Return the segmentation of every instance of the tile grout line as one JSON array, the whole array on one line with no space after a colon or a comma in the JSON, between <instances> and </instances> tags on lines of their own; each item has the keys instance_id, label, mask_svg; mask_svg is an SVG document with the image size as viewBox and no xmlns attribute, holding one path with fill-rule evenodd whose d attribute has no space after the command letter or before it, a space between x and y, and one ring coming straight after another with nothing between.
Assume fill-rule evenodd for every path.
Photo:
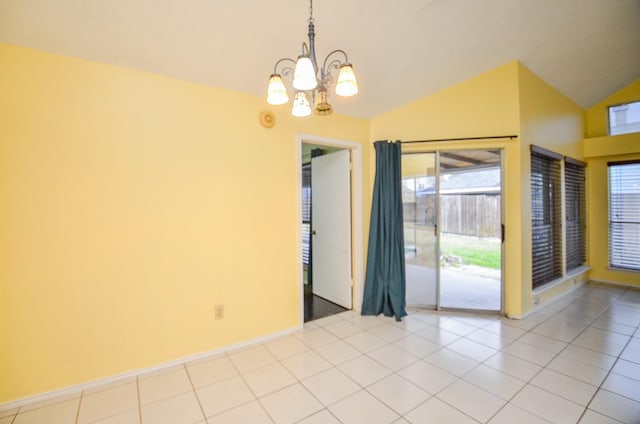
<instances>
[{"instance_id":1,"label":"tile grout line","mask_svg":"<svg viewBox=\"0 0 640 424\"><path fill-rule=\"evenodd\" d=\"M558 340L551 337L536 333L533 330L548 320L557 315L561 311L557 311L548 316L543 320L539 322L534 326L526 330L525 333L511 340L508 344L510 344L520 339L528 334L533 334L542 336L550 338L550 339L566 343L566 346L556 353L551 360L547 362L544 366L539 365L524 358L515 357L527 362L540 367L540 370L533 376L529 380L524 382L524 386L519 390L500 408L491 416L489 420L493 419L495 416L509 404L518 407L510 402L527 386L531 384L535 387L539 387L530 382L545 369L547 369L548 365L555 359L572 344L573 341L586 331L591 328L598 328L592 325L621 298L624 294L624 293L619 296L604 309L593 318L588 325L568 342L562 340ZM433 394L432 397L435 397L441 401L446 403L453 408L467 416L470 416L465 413L454 406L449 404L445 401L437 397L437 394ZM589 293L585 292L584 294L570 302L568 306L573 304L577 302ZM619 358L623 351L617 356L616 361L608 371L607 377L611 372L611 371L617 362ZM547 392L554 395L571 402L576 403L568 399L567 399L555 393ZM581 415L580 420L588 408L588 404L582 408L584 408ZM634 336L630 336L625 347L629 344L633 337ZM596 390L596 394L601 387L604 382L604 380ZM464 376L460 376L456 381L464 380L463 379ZM485 360L478 364L484 364L487 360L486 358ZM571 378L574 378L563 373L559 373ZM598 353L605 354L604 352L594 351ZM536 347L535 345L531 345L528 343L524 343L531 346ZM496 351L501 352L504 347ZM442 346L440 350L444 349L446 346ZM486 391L483 388L476 386L480 389ZM544 419L535 414L531 414L538 417ZM472 371L473 369L468 372L463 375L465 375ZM546 389L540 388L542 390L546 392ZM413 410L419 407L419 405L411 410ZM466 339L467 335L461 338ZM636 327L636 332L639 327ZM487 391L490 395L492 393ZM589 350L594 350L585 348ZM438 393L442 391L441 389ZM581 406L583 405L575 404ZM411 412L410 410L407 414ZM401 416L404 417L405 414ZM498 370L496 371L503 372ZM450 385L446 386L449 387Z\"/></svg>"},{"instance_id":2,"label":"tile grout line","mask_svg":"<svg viewBox=\"0 0 640 424\"><path fill-rule=\"evenodd\" d=\"M400 417L397 419L403 419L404 415L399 413L390 406L370 392L367 388L392 375L397 375L396 371L392 370L369 355L370 352L363 352L344 339L354 336L352 335L342 337L325 328L324 327L331 325L330 323L322 327L331 334L350 347L356 350L360 354L356 357L343 362L336 364L323 357L326 360L331 364L333 369L358 386L360 390L365 392L380 402ZM391 374L373 382L368 386L364 386L345 373L339 366L361 357L368 358L391 372ZM359 328L359 333L366 333L379 338L385 342L386 344L378 348L373 350L374 351L386 348L386 347L393 346L394 343L372 333L369 330L385 325L384 323L367 329L363 328L352 322L352 316L348 318L343 318L343 321L347 322ZM329 406L325 406L312 392L309 393L323 406L322 410L326 410L328 413L339 421L338 416L337 418L329 408ZM344 398L334 401L333 405L343 401L359 392L355 392L345 396ZM403 330L412 335L414 331L408 331L398 327ZM301 385L306 388L300 380Z\"/></svg>"},{"instance_id":3,"label":"tile grout line","mask_svg":"<svg viewBox=\"0 0 640 424\"><path fill-rule=\"evenodd\" d=\"M419 360L397 371L391 370L393 374L397 375L397 376L406 380L403 376L399 374L399 371L403 370L418 362L422 361L426 363L436 367L446 373L451 375L456 378L451 382L443 387L435 393L432 393L418 386L415 386L423 390L430 395L429 398L412 408L404 414L398 414L400 417L400 419L404 419L404 417L420 407L430 400L434 398L448 405L452 408L464 415L470 418L477 422L477 420L455 406L450 404L444 400L438 397L437 394L442 392L456 383L463 380L463 375L465 375L472 370L470 370L466 373L460 376L453 374L447 370L436 365L426 361L426 357L430 356L440 351L445 350L447 346L459 340L466 339L467 335L461 335L459 334L440 327L439 323L435 325L422 321L430 327L433 327L444 331L448 331L454 334L459 337L455 341L441 345L440 345L438 349L426 356L418 359ZM396 412L391 406L386 404L383 400L379 399L374 395L368 391L366 387L362 387L366 392L370 394L392 410L392 411ZM379 349L390 346L394 346L397 341L388 342L386 339L387 344ZM484 362L479 362L472 358L460 355L471 360L478 363L471 369L476 368L476 367ZM414 335L420 337L416 333L422 330L417 331L405 330L410 335ZM443 322L450 320L457 320L453 317L445 316ZM484 328L487 324L485 326L477 327L473 325L470 326L475 327L473 331L477 331ZM369 353L362 353L366 356L377 362L377 360L369 355L370 351ZM447 349L449 351L458 354L457 352L453 351ZM395 322L393 325L399 326ZM415 384L408 380L410 384ZM420 313L417 309L415 312ZM486 391L480 387L479 389ZM385 364L380 364L383 366ZM374 384L373 382L370 386ZM419 318L415 318L419 320ZM490 392L486 392L490 394Z\"/></svg>"},{"instance_id":4,"label":"tile grout line","mask_svg":"<svg viewBox=\"0 0 640 424\"><path fill-rule=\"evenodd\" d=\"M335 323L328 323L325 325L320 327L327 331L341 341L357 351L360 354L355 358L342 362L339 364L335 364L318 353L318 355L330 363L333 369L358 386L360 390L365 392L382 403L397 415L398 415L399 419L403 419L403 415L398 412L367 390L368 387L392 375L397 374L397 372L390 369L368 354L372 352L364 352L354 346L345 340L353 335L342 337L324 327L327 327ZM370 359L391 372L391 374L375 381L366 387L354 380L342 370L339 366L361 357L365 357ZM316 399L323 408L307 417L303 418L303 420L323 410L325 410L332 416L338 420L338 419L329 408L329 406L325 406L323 402L307 389L302 380L298 380L299 384ZM364 333L370 334L375 337L380 337L369 332L370 329L382 326L384 323L367 329L363 328L352 322L352 316L342 318L344 317L339 317L343 321L355 326L361 331L355 334ZM382 338L379 339L383 340L386 344L373 351L379 350L393 345L395 343ZM347 399L356 393L352 393L332 403L336 404ZM406 331L410 335L415 333L401 328L399 329ZM306 378L310 378L321 373L321 372L308 377ZM312 350L316 350L309 346Z\"/></svg>"},{"instance_id":5,"label":"tile grout line","mask_svg":"<svg viewBox=\"0 0 640 424\"><path fill-rule=\"evenodd\" d=\"M303 383L301 379L291 373L278 357L270 351L265 344L265 349L274 356L280 365L291 374L296 382L294 384L288 385L275 391L265 395L263 397L268 395L274 393L281 391L287 388L292 387L297 384L306 392L311 396L320 404L322 408L320 410L316 411L309 415L305 416L295 422L300 422L324 410L325 410L337 419L329 409L328 407L309 390L307 388ZM297 338L295 338L306 346L313 351L315 350L303 341ZM260 399L256 395L256 399L260 405L264 408L259 400ZM275 423L275 419L271 417L265 409L270 419ZM333 367L337 369L337 366L332 364L331 362L327 360ZM313 375L319 375L322 371L321 372ZM332 334L330 331L325 329L325 330ZM342 319L346 321L346 317ZM337 338L341 341L343 339ZM323 355L317 354L321 357Z\"/></svg>"},{"instance_id":6,"label":"tile grout line","mask_svg":"<svg viewBox=\"0 0 640 424\"><path fill-rule=\"evenodd\" d=\"M600 329L597 327L593 327L594 323L620 299L628 289L624 289L626 290L621 294L612 302L595 317L591 320L590 324L581 331L568 342L566 346L560 351L539 371L532 377L531 381L545 369L554 360L559 357L561 353L567 349L577 338L590 329L595 328L604 331L609 331ZM616 359L612 365L607 371L607 375L605 377L596 388L594 393L588 403L583 407L583 411L578 419L578 423L584 417L585 413L589 410L589 406L597 394L601 389L604 382L617 362L624 349L624 347L616 357ZM601 354L609 356L613 356L603 352L598 351L587 347L583 347L584 349ZM574 403L576 403L559 395L548 391L546 389L539 387L534 384L535 387L553 394ZM567 306L572 305L582 299L587 293L584 293L583 295L576 299ZM529 331L532 331L546 320L544 320ZM558 373L573 379L573 377L560 372ZM631 336L625 345L625 349L631 339ZM582 347L579 344L575 346ZM557 311L553 316L557 315ZM528 381L527 384L531 384ZM546 319L552 318L550 317Z\"/></svg>"},{"instance_id":7,"label":"tile grout line","mask_svg":"<svg viewBox=\"0 0 640 424\"><path fill-rule=\"evenodd\" d=\"M597 318L594 318L592 322L575 336L568 342L555 339L552 337L544 336L551 339L565 343L567 345L557 353L543 366L537 364L523 358L518 358L540 367L540 369L528 380L525 383L503 406L490 417L489 422L493 418L508 405L510 404L521 409L523 409L512 403L513 399L529 385L531 385L544 391L552 394L568 401L575 403L571 400L549 391L534 384L532 382L542 371L546 369L551 362L560 356L562 352L566 350L578 337L590 328ZM538 335L545 336L532 331L536 328L559 313L559 311L553 314L526 331L526 332L509 343L510 344L531 333ZM567 305L568 306L577 302L588 293L585 293ZM523 410L543 420L547 421L545 418L526 410ZM578 422L582 417L588 408L588 403L583 409ZM612 306L610 304L606 309L599 313L597 317L599 317ZM574 378L563 373L559 373L567 377ZM596 394L599 389L598 387L594 395ZM486 360L481 363L485 364ZM503 352L501 348L499 352ZM535 347L537 346L531 345L529 345Z\"/></svg>"},{"instance_id":8,"label":"tile grout line","mask_svg":"<svg viewBox=\"0 0 640 424\"><path fill-rule=\"evenodd\" d=\"M421 361L425 362L436 367L449 374L457 378L455 380L441 388L438 392L432 393L418 386L416 386L430 395L429 398L420 403L405 413L401 414L394 410L390 405L386 404L383 400L379 399L373 394L367 390L367 388L389 376L387 376L373 383L366 387L360 385L363 389L365 391L372 396L377 399L382 403L400 416L400 419L405 419L404 417L420 407L431 399L436 398L440 401L445 403L454 409L462 414L471 418L474 420L476 419L463 412L456 407L437 397L437 394L440 393L462 379L462 376L459 376L452 374L448 371L434 364L432 364L426 361L426 356L424 358L420 358L413 363L404 367L397 371L392 370L392 375L396 375L401 378L406 380L403 376L399 374L399 371L403 370ZM384 346L373 351L382 349L389 346L393 346L398 340L390 342L386 339L382 339L388 343ZM441 346L435 351L429 354L428 356L432 355L445 349L447 345L453 343L453 342L446 344ZM369 355L370 352L362 354L367 357L368 357L378 363L382 366L388 369L385 365L381 363L374 358ZM416 335L417 331L406 330L409 335ZM461 336L457 333L453 333L460 337L456 341L466 337L467 336ZM437 325L433 327L440 329L441 326ZM407 380L411 384L415 385L412 381ZM399 326L395 323L391 325ZM445 331L449 330L443 329ZM476 366L480 364L478 363Z\"/></svg>"},{"instance_id":9,"label":"tile grout line","mask_svg":"<svg viewBox=\"0 0 640 424\"><path fill-rule=\"evenodd\" d=\"M467 383L501 400L505 400L490 392L485 389L465 380L464 381L464 377L475 369L480 365L484 365L486 361L492 357L496 354L502 352L502 348L500 349L495 349L496 351L494 354L482 361L476 361L478 363L474 367L465 373L459 376L454 376L458 378L451 383L447 385L437 392L432 395L432 398L435 398L444 403L448 405L452 408L464 415L476 421L478 420L445 400L437 396L439 392L440 393L447 389L447 388L460 381ZM522 388L512 396L512 398L506 401L486 422L490 422L493 417L499 413L506 405L510 404L512 399L522 390ZM524 335L528 334L532 330L527 330L525 333L509 341L508 345L514 342ZM470 333L461 337L455 341L464 339L465 340L469 340L474 341L467 338ZM455 342L451 342L446 345L442 346L437 352L446 348L447 345ZM479 331L477 330L485 329L486 325L482 327L478 328L472 332ZM476 360L461 354L460 355L464 357L475 361ZM448 371L438 367L444 371L450 373ZM524 388L529 382L525 382ZM502 371L497 369L495 370L502 373ZM417 409L420 405L413 409L413 410ZM452 352L460 354L458 352L452 351ZM486 346L488 347L494 349L490 346ZM508 376L509 374L503 373ZM485 331L490 331L489 329ZM523 360L523 358L518 358ZM512 327L519 328L514 326ZM531 362L526 360L524 361ZM516 378L511 376L509 377ZM493 367L489 367L493 369ZM436 327L440 328L439 326Z\"/></svg>"},{"instance_id":10,"label":"tile grout line","mask_svg":"<svg viewBox=\"0 0 640 424\"><path fill-rule=\"evenodd\" d=\"M78 424L79 420L80 413L82 405L83 400L85 395L85 391L83 390L81 393L79 401L78 408L76 413L75 424Z\"/></svg>"},{"instance_id":11,"label":"tile grout line","mask_svg":"<svg viewBox=\"0 0 640 424\"><path fill-rule=\"evenodd\" d=\"M576 403L559 395L555 393L550 392L543 388L539 387L532 383L533 379L539 375L543 370L547 369L547 366L563 352L571 343L567 343L567 345L550 360L545 366L541 366L537 364L526 359L511 355L528 363L541 367L529 380L523 382L526 383L508 399L506 403L493 414L488 421L489 422L498 414L508 405L512 405L545 421L549 421L539 415L523 409L516 405L512 403L516 396L522 392L526 387L530 385L553 395L574 403ZM532 331L534 327L520 337L525 335ZM513 378L523 381L515 377L511 376ZM498 372L502 372L501 370L497 370ZM516 341L519 337L513 340ZM498 351L502 353L502 350ZM510 353L504 352L506 354ZM482 364L484 364L485 360Z\"/></svg>"},{"instance_id":12,"label":"tile grout line","mask_svg":"<svg viewBox=\"0 0 640 424\"><path fill-rule=\"evenodd\" d=\"M260 407L265 413L272 423L275 423L275 419L273 418L262 404L259 399L249 385L242 372L238 368L232 359L230 354L228 351L225 355L236 372L238 376L247 387L252 394L255 402L257 402ZM273 354L262 344L264 343L260 343L254 346L261 346L271 355L277 360ZM245 403L241 405L244 405L250 403L249 401ZM227 411L225 411L220 413L221 414Z\"/></svg>"},{"instance_id":13,"label":"tile grout line","mask_svg":"<svg viewBox=\"0 0 640 424\"><path fill-rule=\"evenodd\" d=\"M611 374L616 365L621 358L621 356L634 338L633 335L640 327L640 323L636 328L634 332L629 338L620 352L616 357L614 362L607 372L606 376L603 379L594 394L593 394L580 418L581 419L589 408L589 407L599 392L602 390L609 392L628 399L627 397L608 390L602 387ZM614 417L611 417L599 411L594 411L617 421ZM628 290L627 288L624 293L613 303L616 303ZM607 310L611 308L611 306L608 307Z\"/></svg>"},{"instance_id":14,"label":"tile grout line","mask_svg":"<svg viewBox=\"0 0 640 424\"><path fill-rule=\"evenodd\" d=\"M606 309L599 313L596 317L592 319L590 324L588 325L571 339L570 341L559 340L549 336L545 336L544 334L535 333L533 330L543 323L557 314L557 312L552 316L542 321L537 325L533 327L524 334L516 339L516 340L521 338L530 333L542 336L547 337L555 341L566 343L566 346L556 353L550 361L548 361L546 365L542 366L540 370L528 381L526 382L525 386L531 384L536 387L547 392L571 402L576 403L570 399L565 398L555 393L549 391L530 382L544 370L548 369L564 376L570 378L580 381L586 384L590 384L591 386L596 387L596 391L593 396L596 394L602 384L600 382L600 386L596 386L589 383L584 382L562 372L553 370L548 368L548 365L560 356L569 346L573 345L573 341L574 341L581 335L585 332L592 328L598 328L593 326L597 319L601 316L608 310L610 309L614 302L612 304L608 305ZM596 353L611 356L603 352L597 351L587 347L583 347L585 349ZM567 306L571 305L579 301L586 293L585 294L576 299ZM580 418L580 420L588 408L588 404L584 408ZM536 347L534 344L530 346ZM574 346L582 347L582 346L578 345ZM534 362L528 361L536 365ZM509 402L514 398L512 397ZM522 389L515 394L520 392Z\"/></svg>"},{"instance_id":15,"label":"tile grout line","mask_svg":"<svg viewBox=\"0 0 640 424\"><path fill-rule=\"evenodd\" d=\"M142 413L142 405L140 391L140 381L139 376L136 376L136 391L138 403L138 416L140 424L144 423L143 422Z\"/></svg>"},{"instance_id":16,"label":"tile grout line","mask_svg":"<svg viewBox=\"0 0 640 424\"><path fill-rule=\"evenodd\" d=\"M188 379L199 406L201 412L204 419L205 423L208 423L208 419L201 401L188 369L186 363L183 363L182 366L183 367Z\"/></svg>"}]
</instances>

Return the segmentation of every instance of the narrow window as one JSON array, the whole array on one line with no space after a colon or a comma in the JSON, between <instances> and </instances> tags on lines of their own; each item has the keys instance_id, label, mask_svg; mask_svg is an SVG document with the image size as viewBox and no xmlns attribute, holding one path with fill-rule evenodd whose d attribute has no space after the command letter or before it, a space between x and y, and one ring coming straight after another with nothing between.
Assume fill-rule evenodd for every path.
<instances>
[{"instance_id":1,"label":"narrow window","mask_svg":"<svg viewBox=\"0 0 640 424\"><path fill-rule=\"evenodd\" d=\"M565 157L565 212L566 216L565 223L566 265L567 272L584 264L586 257L585 235L586 225L585 182L585 163Z\"/></svg>"},{"instance_id":2,"label":"narrow window","mask_svg":"<svg viewBox=\"0 0 640 424\"><path fill-rule=\"evenodd\" d=\"M303 265L307 268L310 264L311 234L311 162L302 165L302 225L301 229L302 235L302 255Z\"/></svg>"},{"instance_id":3,"label":"narrow window","mask_svg":"<svg viewBox=\"0 0 640 424\"><path fill-rule=\"evenodd\" d=\"M632 102L608 107L609 135L616 135L640 132L640 101Z\"/></svg>"},{"instance_id":4,"label":"narrow window","mask_svg":"<svg viewBox=\"0 0 640 424\"><path fill-rule=\"evenodd\" d=\"M608 172L609 194L608 198L609 212L609 261L612 268L635 270L640 270L640 160L623 162L608 162Z\"/></svg>"},{"instance_id":5,"label":"narrow window","mask_svg":"<svg viewBox=\"0 0 640 424\"><path fill-rule=\"evenodd\" d=\"M562 156L536 146L531 146L531 197L532 219L532 286L535 288L562 276L562 248L561 197L561 162Z\"/></svg>"}]
</instances>

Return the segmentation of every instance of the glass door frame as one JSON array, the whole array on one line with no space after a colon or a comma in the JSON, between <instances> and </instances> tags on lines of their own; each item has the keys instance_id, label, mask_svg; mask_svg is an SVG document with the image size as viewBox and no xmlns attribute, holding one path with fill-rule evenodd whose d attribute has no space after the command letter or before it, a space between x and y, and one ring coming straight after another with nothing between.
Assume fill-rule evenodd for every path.
<instances>
[{"instance_id":1,"label":"glass door frame","mask_svg":"<svg viewBox=\"0 0 640 424\"><path fill-rule=\"evenodd\" d=\"M437 174L438 166L437 162L438 158L437 152L421 152L403 153L403 157L424 157L425 164L421 163L422 159L418 158L417 168L420 172L413 172L402 179L412 179L410 188L412 195L408 201L414 203L412 217L404 225L413 223L409 234L405 226L405 247L409 246L412 253L410 263L405 263L405 274L408 282L406 293L407 299L414 299L416 303L407 302L407 307L422 309L437 309L439 301L438 283L439 277L439 269L437 265L440 255L437 238L439 221L438 215L439 211L437 182L439 179ZM406 199L404 197L405 182L403 180L403 221L407 214L404 203ZM412 284L418 281L421 283ZM417 161L412 161L415 165Z\"/></svg>"},{"instance_id":2,"label":"glass door frame","mask_svg":"<svg viewBox=\"0 0 640 424\"><path fill-rule=\"evenodd\" d=\"M439 311L458 311L478 313L487 313L504 315L505 305L505 293L504 262L505 248L504 244L505 238L505 229L504 222L505 212L504 187L505 183L504 178L504 147L499 147L493 148L489 147L475 148L474 147L462 149L445 149L418 151L403 152L402 155L434 154L435 200L435 245L434 247L436 259L435 264L435 305L429 305L425 307L419 306L407 306L422 309L433 309ZM441 301L441 267L441 235L442 231L441 190L441 164L440 157L442 152L446 152L473 151L495 151L499 153L500 189L500 275L499 310L489 309L462 308L452 307L443 307Z\"/></svg>"}]
</instances>

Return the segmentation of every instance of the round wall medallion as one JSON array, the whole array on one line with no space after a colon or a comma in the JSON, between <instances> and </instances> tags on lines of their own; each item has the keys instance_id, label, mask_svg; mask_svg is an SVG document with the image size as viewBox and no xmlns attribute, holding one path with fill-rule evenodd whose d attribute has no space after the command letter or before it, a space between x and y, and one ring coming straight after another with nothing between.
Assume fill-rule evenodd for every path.
<instances>
[{"instance_id":1,"label":"round wall medallion","mask_svg":"<svg viewBox=\"0 0 640 424\"><path fill-rule=\"evenodd\" d=\"M275 122L275 117L272 112L268 111L262 111L259 116L259 120L262 126L266 128L270 128L274 126Z\"/></svg>"}]
</instances>

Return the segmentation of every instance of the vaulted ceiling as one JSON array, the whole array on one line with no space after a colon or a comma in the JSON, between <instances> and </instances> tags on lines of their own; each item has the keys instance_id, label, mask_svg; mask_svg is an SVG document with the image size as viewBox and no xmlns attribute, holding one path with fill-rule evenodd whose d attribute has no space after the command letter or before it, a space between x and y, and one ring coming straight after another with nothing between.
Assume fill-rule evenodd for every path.
<instances>
[{"instance_id":1,"label":"vaulted ceiling","mask_svg":"<svg viewBox=\"0 0 640 424\"><path fill-rule=\"evenodd\" d=\"M354 98L332 100L336 112L358 117L368 118L438 91L513 60L518 60L558 90L581 106L587 108L640 77L640 0L315 0L314 8L318 60L336 47L347 51L356 71L361 92ZM306 37L309 4L307 0L229 0L0 0L0 42L18 45L147 71L186 80L261 96L265 94L268 77L277 58L297 56Z\"/></svg>"}]
</instances>

